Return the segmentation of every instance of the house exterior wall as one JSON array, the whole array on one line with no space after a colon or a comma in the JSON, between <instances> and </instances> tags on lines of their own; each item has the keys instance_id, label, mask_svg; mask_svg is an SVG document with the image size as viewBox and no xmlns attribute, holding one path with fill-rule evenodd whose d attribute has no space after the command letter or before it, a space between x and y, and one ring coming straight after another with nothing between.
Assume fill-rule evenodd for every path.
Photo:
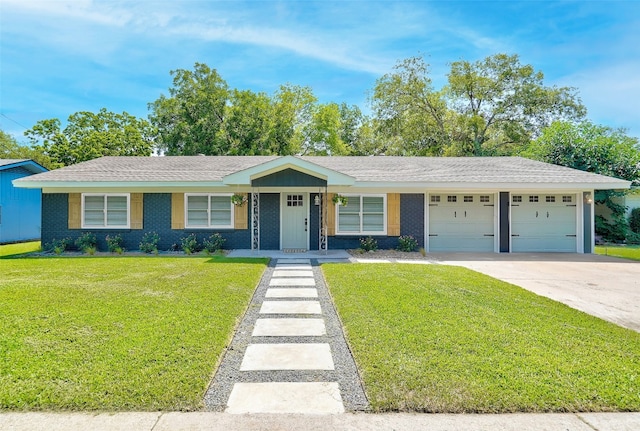
<instances>
[{"instance_id":1,"label":"house exterior wall","mask_svg":"<svg viewBox=\"0 0 640 431\"><path fill-rule=\"evenodd\" d=\"M140 242L145 233L154 231L159 234L160 240L158 246L159 250L181 249L181 239L195 232L200 243L215 232L219 232L226 241L223 247L229 249L250 247L250 229L237 230L227 229L223 230L203 229L171 229L171 193L145 193L143 205L143 229L139 230L129 229L68 229L68 193L55 193L53 194L43 194L42 199L43 206L42 215L43 219L42 240L43 244L50 244L52 240L57 239L70 238L74 240L86 232L93 232L97 238L99 250L107 250L106 235L113 236L120 234L124 241L124 247L128 250L138 250Z\"/></svg>"},{"instance_id":2,"label":"house exterior wall","mask_svg":"<svg viewBox=\"0 0 640 431\"><path fill-rule=\"evenodd\" d=\"M280 249L280 193L260 193L260 249L265 250L276 250ZM249 239L246 246L236 248L251 248Z\"/></svg>"},{"instance_id":3,"label":"house exterior wall","mask_svg":"<svg viewBox=\"0 0 640 431\"><path fill-rule=\"evenodd\" d=\"M123 238L125 250L138 250L143 235L149 232L157 232L160 238L159 250L181 249L181 239L195 232L200 243L214 232L220 233L226 240L224 249L251 249L251 200L245 205L249 205L246 224L250 228L230 229L172 229L172 193L149 192L143 194L142 219L142 229L69 229L69 195L65 193L46 193L42 195L42 244L49 244L55 239L69 238L74 240L86 232L92 232L97 236L99 250L107 250L106 237L120 234ZM410 235L417 239L419 247L425 247L425 234L427 227L426 193L399 193L400 225L399 234L372 236L378 243L380 249L394 249L398 247L398 235ZM281 229L287 229L281 225L281 193L274 191L260 193L259 219L260 223L260 250L279 250L281 246ZM320 222L319 207L314 205L314 200L318 193L310 192L308 196L309 213L309 250L318 250ZM360 247L360 238L369 235L357 234L353 235L334 235L327 238L329 249L354 249ZM590 243L590 239L580 224L578 235ZM578 241L578 252L590 252L590 248ZM508 234L508 218L506 223L500 223L498 236L506 226ZM508 211L508 192L505 192L505 211ZM584 218L584 224L589 227L588 219ZM588 217L580 210L580 217Z\"/></svg>"},{"instance_id":4,"label":"house exterior wall","mask_svg":"<svg viewBox=\"0 0 640 431\"><path fill-rule=\"evenodd\" d=\"M31 189L17 188L13 186L12 181L16 179L32 175L33 174L23 167L17 167L0 170L0 243L16 242L39 239L41 234L41 191L38 189Z\"/></svg>"}]
</instances>

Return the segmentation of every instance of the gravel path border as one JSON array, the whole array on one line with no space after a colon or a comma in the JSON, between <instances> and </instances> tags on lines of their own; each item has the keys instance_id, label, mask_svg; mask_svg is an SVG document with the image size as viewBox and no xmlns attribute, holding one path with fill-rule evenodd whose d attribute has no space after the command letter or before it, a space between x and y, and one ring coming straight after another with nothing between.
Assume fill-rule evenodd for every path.
<instances>
[{"instance_id":1,"label":"gravel path border","mask_svg":"<svg viewBox=\"0 0 640 431\"><path fill-rule=\"evenodd\" d=\"M344 407L346 411L367 411L369 406L355 362L344 336L343 329L330 296L317 259L310 259L319 298L312 299L320 302L327 332L326 336L308 337L252 337L251 334L256 321L273 273L278 259L272 259L265 271L246 312L237 328L233 338L204 397L206 411L224 411L233 386L237 382L268 382L272 381L287 382L339 382ZM329 343L331 349L335 367L334 371L239 371L247 346L252 343ZM318 318L318 315L268 315L272 317ZM288 300L301 300L298 298L292 298Z\"/></svg>"}]
</instances>

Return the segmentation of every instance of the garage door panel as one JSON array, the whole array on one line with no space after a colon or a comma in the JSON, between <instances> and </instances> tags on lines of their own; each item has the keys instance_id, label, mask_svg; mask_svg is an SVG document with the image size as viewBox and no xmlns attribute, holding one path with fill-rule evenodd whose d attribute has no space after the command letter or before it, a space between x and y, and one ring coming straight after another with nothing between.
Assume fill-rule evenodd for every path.
<instances>
[{"instance_id":1,"label":"garage door panel","mask_svg":"<svg viewBox=\"0 0 640 431\"><path fill-rule=\"evenodd\" d=\"M432 195L429 207L429 251L494 251L494 208L492 195L439 195L439 202L434 202Z\"/></svg>"},{"instance_id":2,"label":"garage door panel","mask_svg":"<svg viewBox=\"0 0 640 431\"><path fill-rule=\"evenodd\" d=\"M576 252L577 248L576 225L576 208L574 195L513 195L512 200L511 215L512 251L517 252Z\"/></svg>"}]
</instances>

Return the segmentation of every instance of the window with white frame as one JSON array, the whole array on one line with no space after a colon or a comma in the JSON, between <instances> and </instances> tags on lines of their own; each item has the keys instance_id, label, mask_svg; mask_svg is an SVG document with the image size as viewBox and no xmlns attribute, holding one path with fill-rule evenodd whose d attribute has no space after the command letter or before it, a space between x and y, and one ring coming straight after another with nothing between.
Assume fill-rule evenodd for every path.
<instances>
[{"instance_id":1,"label":"window with white frame","mask_svg":"<svg viewBox=\"0 0 640 431\"><path fill-rule=\"evenodd\" d=\"M348 204L337 206L337 234L359 234L382 235L386 234L386 195L348 195Z\"/></svg>"},{"instance_id":2,"label":"window with white frame","mask_svg":"<svg viewBox=\"0 0 640 431\"><path fill-rule=\"evenodd\" d=\"M186 228L234 228L233 206L230 194L185 194L185 213L186 211L185 224Z\"/></svg>"},{"instance_id":3,"label":"window with white frame","mask_svg":"<svg viewBox=\"0 0 640 431\"><path fill-rule=\"evenodd\" d=\"M82 194L82 228L120 228L125 229L129 228L129 222L130 198L129 194Z\"/></svg>"}]
</instances>

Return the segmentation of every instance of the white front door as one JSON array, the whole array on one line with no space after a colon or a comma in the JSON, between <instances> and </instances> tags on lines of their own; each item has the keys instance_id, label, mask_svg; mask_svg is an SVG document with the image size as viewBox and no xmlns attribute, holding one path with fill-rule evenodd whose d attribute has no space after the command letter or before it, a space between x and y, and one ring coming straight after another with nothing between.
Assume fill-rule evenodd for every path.
<instances>
[{"instance_id":1,"label":"white front door","mask_svg":"<svg viewBox=\"0 0 640 431\"><path fill-rule=\"evenodd\" d=\"M293 193L281 193L281 233L282 238L281 249L308 249L308 233L309 227L308 216L308 193L297 192Z\"/></svg>"}]
</instances>

